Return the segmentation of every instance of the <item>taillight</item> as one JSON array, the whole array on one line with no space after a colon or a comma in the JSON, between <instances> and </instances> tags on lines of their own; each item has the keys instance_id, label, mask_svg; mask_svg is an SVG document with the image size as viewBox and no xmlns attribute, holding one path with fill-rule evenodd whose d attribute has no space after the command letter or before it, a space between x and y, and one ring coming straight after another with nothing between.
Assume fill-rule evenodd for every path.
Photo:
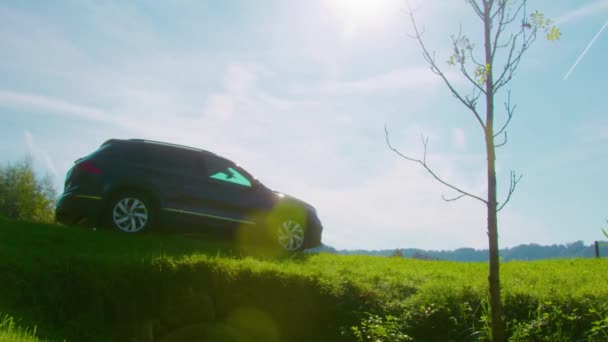
<instances>
[{"instance_id":1,"label":"taillight","mask_svg":"<svg viewBox=\"0 0 608 342\"><path fill-rule=\"evenodd\" d=\"M91 161L86 161L79 164L77 165L78 169L88 173L99 174L103 173L102 172L102 170L94 165Z\"/></svg>"}]
</instances>

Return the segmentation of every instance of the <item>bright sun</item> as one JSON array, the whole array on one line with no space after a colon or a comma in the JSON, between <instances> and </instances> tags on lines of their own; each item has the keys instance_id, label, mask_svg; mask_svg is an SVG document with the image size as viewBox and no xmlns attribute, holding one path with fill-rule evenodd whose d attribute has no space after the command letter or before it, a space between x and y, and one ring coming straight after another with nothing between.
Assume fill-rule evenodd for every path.
<instances>
[{"instance_id":1,"label":"bright sun","mask_svg":"<svg viewBox=\"0 0 608 342\"><path fill-rule=\"evenodd\" d=\"M326 0L331 7L336 16L342 21L344 28L345 34L350 35L359 28L368 26L379 25L383 23L394 11L398 11L400 1L396 0Z\"/></svg>"}]
</instances>

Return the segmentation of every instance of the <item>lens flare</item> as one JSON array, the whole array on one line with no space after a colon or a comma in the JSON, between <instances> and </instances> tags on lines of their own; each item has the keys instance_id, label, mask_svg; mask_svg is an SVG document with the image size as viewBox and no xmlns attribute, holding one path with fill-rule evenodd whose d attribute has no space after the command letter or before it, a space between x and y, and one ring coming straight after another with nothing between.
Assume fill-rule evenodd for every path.
<instances>
[{"instance_id":1,"label":"lens flare","mask_svg":"<svg viewBox=\"0 0 608 342\"><path fill-rule=\"evenodd\" d=\"M284 201L279 201L269 213L255 213L251 215L258 225L249 225L243 224L238 227L236 234L236 239L239 249L247 254L253 254L273 257L283 255L300 249L303 245L306 232L307 222L307 212L302 206L285 199Z\"/></svg>"}]
</instances>

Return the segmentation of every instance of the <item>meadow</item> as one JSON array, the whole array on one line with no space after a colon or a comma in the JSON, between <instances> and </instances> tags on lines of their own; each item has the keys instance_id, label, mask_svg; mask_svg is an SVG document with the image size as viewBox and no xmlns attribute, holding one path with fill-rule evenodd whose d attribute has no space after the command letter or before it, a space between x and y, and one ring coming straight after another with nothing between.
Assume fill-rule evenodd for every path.
<instances>
[{"instance_id":1,"label":"meadow","mask_svg":"<svg viewBox=\"0 0 608 342\"><path fill-rule=\"evenodd\" d=\"M302 253L281 255L261 248L235 245L232 241L150 233L136 236L72 227L21 222L0 218L0 341L181 341L190 340L237 341L488 341L487 264L416 260L403 258ZM507 329L511 341L608 341L608 259L569 259L531 262L507 262L502 264L502 291Z\"/></svg>"}]
</instances>

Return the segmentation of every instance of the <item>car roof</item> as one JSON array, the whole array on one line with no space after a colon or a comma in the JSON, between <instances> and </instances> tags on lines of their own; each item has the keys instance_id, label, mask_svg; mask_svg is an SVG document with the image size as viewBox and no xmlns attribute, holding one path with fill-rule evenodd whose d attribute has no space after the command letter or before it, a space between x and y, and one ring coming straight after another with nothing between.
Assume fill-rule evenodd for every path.
<instances>
[{"instance_id":1,"label":"car roof","mask_svg":"<svg viewBox=\"0 0 608 342\"><path fill-rule=\"evenodd\" d=\"M198 152L202 153L206 155L217 156L215 153L208 151L188 146L170 143L158 141L143 139L110 139L101 144L100 148L110 145L117 144L130 144L137 145L141 144L161 146L172 148L187 150Z\"/></svg>"}]
</instances>

